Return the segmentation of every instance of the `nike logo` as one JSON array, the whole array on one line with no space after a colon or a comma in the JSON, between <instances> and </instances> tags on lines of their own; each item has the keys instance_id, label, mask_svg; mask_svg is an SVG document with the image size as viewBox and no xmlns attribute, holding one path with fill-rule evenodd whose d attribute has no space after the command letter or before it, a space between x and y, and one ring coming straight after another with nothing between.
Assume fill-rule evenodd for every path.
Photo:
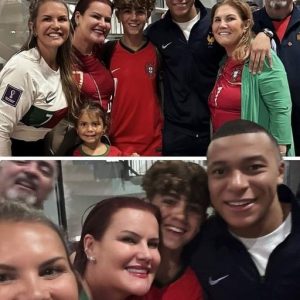
<instances>
[{"instance_id":1,"label":"nike logo","mask_svg":"<svg viewBox=\"0 0 300 300\"><path fill-rule=\"evenodd\" d=\"M170 43L164 44L162 45L162 49L166 49L168 46L172 44L172 42L168 42Z\"/></svg>"},{"instance_id":2,"label":"nike logo","mask_svg":"<svg viewBox=\"0 0 300 300\"><path fill-rule=\"evenodd\" d=\"M213 280L210 276L209 279L209 283L212 287L213 286L217 284L221 281L229 276L229 275L230 274L226 275L217 279Z\"/></svg>"},{"instance_id":3,"label":"nike logo","mask_svg":"<svg viewBox=\"0 0 300 300\"><path fill-rule=\"evenodd\" d=\"M56 97L50 98L52 97L46 97L45 102L48 104L54 100L55 98ZM49 98L49 99L48 100L48 98Z\"/></svg>"}]
</instances>

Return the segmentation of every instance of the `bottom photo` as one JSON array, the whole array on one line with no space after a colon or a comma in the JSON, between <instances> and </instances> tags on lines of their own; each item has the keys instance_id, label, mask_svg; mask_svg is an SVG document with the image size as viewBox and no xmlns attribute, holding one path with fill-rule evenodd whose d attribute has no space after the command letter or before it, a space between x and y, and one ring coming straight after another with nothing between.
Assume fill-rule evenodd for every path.
<instances>
[{"instance_id":1,"label":"bottom photo","mask_svg":"<svg viewBox=\"0 0 300 300\"><path fill-rule=\"evenodd\" d=\"M207 159L197 160L161 160L136 158L129 160L0 160L0 299L14 300L49 299L69 300L78 299L110 300L143 299L147 300L226 299L258 299L258 295L264 295L266 299L300 299L299 281L300 277L300 160L282 160L278 154L243 156L242 152L237 152L235 156L224 154L215 156L211 148Z\"/></svg>"}]
</instances>

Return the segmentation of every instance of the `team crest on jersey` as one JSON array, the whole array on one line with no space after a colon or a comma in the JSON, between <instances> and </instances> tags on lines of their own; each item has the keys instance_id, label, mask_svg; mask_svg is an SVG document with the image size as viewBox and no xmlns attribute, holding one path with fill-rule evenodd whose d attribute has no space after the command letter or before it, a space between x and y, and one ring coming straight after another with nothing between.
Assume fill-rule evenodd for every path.
<instances>
[{"instance_id":1,"label":"team crest on jersey","mask_svg":"<svg viewBox=\"0 0 300 300\"><path fill-rule=\"evenodd\" d=\"M208 45L208 46L212 46L214 44L215 40L215 39L212 33L210 32L207 37Z\"/></svg>"},{"instance_id":2,"label":"team crest on jersey","mask_svg":"<svg viewBox=\"0 0 300 300\"><path fill-rule=\"evenodd\" d=\"M155 76L155 68L153 63L147 63L145 66L146 75L147 73L150 78L151 78Z\"/></svg>"},{"instance_id":3,"label":"team crest on jersey","mask_svg":"<svg viewBox=\"0 0 300 300\"><path fill-rule=\"evenodd\" d=\"M12 86L8 84L1 99L4 102L9 105L16 107L19 100L23 92L23 91Z\"/></svg>"}]
</instances>

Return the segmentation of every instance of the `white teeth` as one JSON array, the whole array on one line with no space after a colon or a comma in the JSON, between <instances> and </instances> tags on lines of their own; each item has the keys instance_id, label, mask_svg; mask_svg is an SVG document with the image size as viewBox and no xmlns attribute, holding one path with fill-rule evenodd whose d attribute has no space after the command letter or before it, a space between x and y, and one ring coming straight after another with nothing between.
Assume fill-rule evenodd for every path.
<instances>
[{"instance_id":1,"label":"white teeth","mask_svg":"<svg viewBox=\"0 0 300 300\"><path fill-rule=\"evenodd\" d=\"M184 230L180 228L173 226L167 226L168 229L178 233L184 233Z\"/></svg>"},{"instance_id":2,"label":"white teeth","mask_svg":"<svg viewBox=\"0 0 300 300\"><path fill-rule=\"evenodd\" d=\"M131 267L127 267L126 269L131 273L142 274L147 274L148 272L148 270L147 269L143 269Z\"/></svg>"},{"instance_id":3,"label":"white teeth","mask_svg":"<svg viewBox=\"0 0 300 300\"><path fill-rule=\"evenodd\" d=\"M250 202L248 201L241 201L237 202L228 202L229 205L234 206L244 206L250 204Z\"/></svg>"},{"instance_id":4,"label":"white teeth","mask_svg":"<svg viewBox=\"0 0 300 300\"><path fill-rule=\"evenodd\" d=\"M57 33L52 33L48 35L51 37L58 37L61 35Z\"/></svg>"},{"instance_id":5,"label":"white teeth","mask_svg":"<svg viewBox=\"0 0 300 300\"><path fill-rule=\"evenodd\" d=\"M219 35L229 35L229 33L227 32L223 32L219 33Z\"/></svg>"}]
</instances>

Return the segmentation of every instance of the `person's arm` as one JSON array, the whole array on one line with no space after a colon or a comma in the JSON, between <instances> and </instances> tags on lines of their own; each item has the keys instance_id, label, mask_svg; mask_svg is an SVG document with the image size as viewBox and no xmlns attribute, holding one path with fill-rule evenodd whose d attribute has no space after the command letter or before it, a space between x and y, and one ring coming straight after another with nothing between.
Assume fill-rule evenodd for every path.
<instances>
[{"instance_id":1,"label":"person's arm","mask_svg":"<svg viewBox=\"0 0 300 300\"><path fill-rule=\"evenodd\" d=\"M262 71L264 63L265 58L267 58L269 64L272 69L271 43L271 41L269 36L268 36L263 32L259 32L256 36L252 41L250 47L250 54L249 69L252 74L260 73Z\"/></svg>"},{"instance_id":2,"label":"person's arm","mask_svg":"<svg viewBox=\"0 0 300 300\"><path fill-rule=\"evenodd\" d=\"M26 70L23 70L22 66L19 62L19 65L8 62L0 74L0 121L0 156L11 156L11 135L15 127L32 105L33 100L33 86L31 83L31 79Z\"/></svg>"},{"instance_id":3,"label":"person's arm","mask_svg":"<svg viewBox=\"0 0 300 300\"><path fill-rule=\"evenodd\" d=\"M292 138L291 115L292 104L286 72L282 63L275 53L272 51L273 68L271 69L265 61L263 72L259 76L259 90L263 101L270 115L270 132L276 139L280 147L280 152L285 156L288 146L292 145L293 138Z\"/></svg>"}]
</instances>

